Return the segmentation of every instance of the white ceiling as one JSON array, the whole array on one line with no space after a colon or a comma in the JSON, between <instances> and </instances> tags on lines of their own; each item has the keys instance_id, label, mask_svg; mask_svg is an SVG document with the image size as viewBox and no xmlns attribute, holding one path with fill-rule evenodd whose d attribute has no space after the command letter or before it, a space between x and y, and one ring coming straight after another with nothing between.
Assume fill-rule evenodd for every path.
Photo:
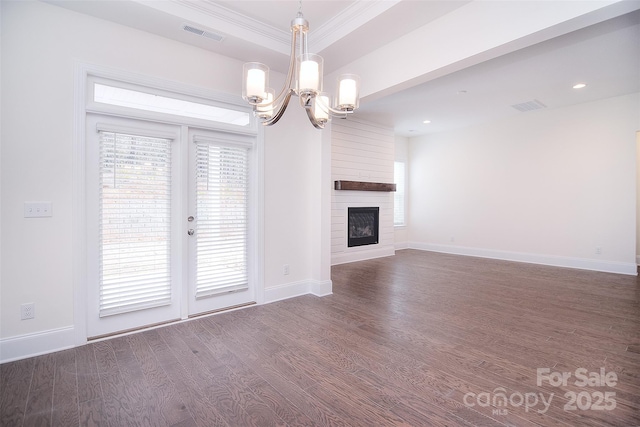
<instances>
[{"instance_id":1,"label":"white ceiling","mask_svg":"<svg viewBox=\"0 0 640 427\"><path fill-rule=\"evenodd\" d=\"M634 12L499 57L368 103L363 103L360 113L364 116L394 126L397 133L406 136L445 131L524 113L511 106L536 100L551 109L640 91L640 12ZM577 90L571 87L578 82L587 82L587 87ZM431 120L430 124L424 124L423 120Z\"/></svg>"},{"instance_id":2,"label":"white ceiling","mask_svg":"<svg viewBox=\"0 0 640 427\"><path fill-rule=\"evenodd\" d=\"M458 128L523 113L510 106L536 99L550 109L640 91L640 0L626 0L624 15L593 25L572 23L577 30L483 62L476 58L473 65L408 88L386 91L387 95L364 97L356 114L360 117L393 126L398 135L412 136ZM290 23L300 8L300 1L230 0L44 0L50 3L153 33L244 61L264 62L273 70L286 72L290 47ZM309 50L323 55L325 74L330 73L422 27L430 24L466 5L470 1L437 0L303 0L302 11L310 23ZM219 42L184 31L184 24L224 36L223 42ZM589 85L578 92L570 87L581 80ZM424 43L438 43L446 46L446 40L425 40ZM421 46L415 46L415 55L420 55ZM360 75L364 85L368 76ZM427 119L432 121L428 125L421 123ZM459 34L464 37L464 27Z\"/></svg>"}]
</instances>

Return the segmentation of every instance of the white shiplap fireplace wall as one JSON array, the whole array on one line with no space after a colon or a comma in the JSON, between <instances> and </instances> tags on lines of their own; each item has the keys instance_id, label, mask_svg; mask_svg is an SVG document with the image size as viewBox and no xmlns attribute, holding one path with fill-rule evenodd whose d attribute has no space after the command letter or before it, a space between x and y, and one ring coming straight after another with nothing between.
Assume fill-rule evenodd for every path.
<instances>
[{"instance_id":1,"label":"white shiplap fireplace wall","mask_svg":"<svg viewBox=\"0 0 640 427\"><path fill-rule=\"evenodd\" d=\"M336 190L332 189L332 257L331 261L332 265L379 257L394 255L393 192ZM335 180L394 183L394 136L393 129L351 118L347 120L334 120L331 127L332 153L332 188ZM379 224L379 244L347 248L347 211L348 207L380 207Z\"/></svg>"}]
</instances>

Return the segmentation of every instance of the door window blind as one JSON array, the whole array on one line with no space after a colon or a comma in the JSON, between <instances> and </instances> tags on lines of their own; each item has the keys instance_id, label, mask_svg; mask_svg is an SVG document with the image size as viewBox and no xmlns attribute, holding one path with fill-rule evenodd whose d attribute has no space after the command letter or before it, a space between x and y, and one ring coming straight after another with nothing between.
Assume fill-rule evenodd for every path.
<instances>
[{"instance_id":1,"label":"door window blind","mask_svg":"<svg viewBox=\"0 0 640 427\"><path fill-rule=\"evenodd\" d=\"M196 209L197 213L196 268L196 298L203 298L227 292L239 291L248 289L248 263L247 259L248 231L248 147L217 145L213 143L206 143L196 140Z\"/></svg>"},{"instance_id":2,"label":"door window blind","mask_svg":"<svg viewBox=\"0 0 640 427\"><path fill-rule=\"evenodd\" d=\"M100 131L99 216L99 282L100 287L99 310L100 317L170 304L171 296L170 249L171 187L171 139L131 135L120 133Z\"/></svg>"}]
</instances>

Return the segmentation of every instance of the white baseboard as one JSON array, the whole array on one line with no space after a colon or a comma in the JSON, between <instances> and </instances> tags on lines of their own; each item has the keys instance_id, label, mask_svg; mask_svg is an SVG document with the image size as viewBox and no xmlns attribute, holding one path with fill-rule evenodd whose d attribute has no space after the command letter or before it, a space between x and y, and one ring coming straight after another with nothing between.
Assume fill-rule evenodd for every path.
<instances>
[{"instance_id":1,"label":"white baseboard","mask_svg":"<svg viewBox=\"0 0 640 427\"><path fill-rule=\"evenodd\" d=\"M0 340L0 363L8 362L71 348L76 347L76 339L75 332L73 327L67 327L7 338Z\"/></svg>"},{"instance_id":2,"label":"white baseboard","mask_svg":"<svg viewBox=\"0 0 640 427\"><path fill-rule=\"evenodd\" d=\"M68 327L55 329L8 338L0 339L0 364L75 347L77 346L77 339L74 327ZM303 295L312 294L320 297L332 294L332 280L322 281L307 280L289 283L274 287L265 289L265 299L264 303L268 303Z\"/></svg>"},{"instance_id":3,"label":"white baseboard","mask_svg":"<svg viewBox=\"0 0 640 427\"><path fill-rule=\"evenodd\" d=\"M394 246L388 246L383 248L370 250L355 250L351 252L345 252L332 254L332 260L331 264L334 265L342 264L359 261L384 257L396 255Z\"/></svg>"},{"instance_id":4,"label":"white baseboard","mask_svg":"<svg viewBox=\"0 0 640 427\"><path fill-rule=\"evenodd\" d=\"M310 289L309 293L319 297L327 296L332 294L332 282L330 279L325 281L310 281Z\"/></svg>"},{"instance_id":5,"label":"white baseboard","mask_svg":"<svg viewBox=\"0 0 640 427\"><path fill-rule=\"evenodd\" d=\"M626 263L620 262L557 256L549 255L524 253L465 247L433 244L417 242L409 242L409 248L436 252L495 259L553 266L598 271L637 276L637 265L633 263Z\"/></svg>"},{"instance_id":6,"label":"white baseboard","mask_svg":"<svg viewBox=\"0 0 640 427\"><path fill-rule=\"evenodd\" d=\"M303 295L312 294L318 296L324 296L332 294L332 284L331 280L326 281L322 281L304 280L306 281L292 282L265 289L264 294L264 303L269 303Z\"/></svg>"}]
</instances>

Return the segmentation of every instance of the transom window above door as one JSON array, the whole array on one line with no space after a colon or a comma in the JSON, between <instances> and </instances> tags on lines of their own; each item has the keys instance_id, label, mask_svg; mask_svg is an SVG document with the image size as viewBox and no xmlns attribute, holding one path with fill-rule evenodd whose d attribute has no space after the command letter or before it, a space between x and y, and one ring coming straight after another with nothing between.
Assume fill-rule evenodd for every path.
<instances>
[{"instance_id":1,"label":"transom window above door","mask_svg":"<svg viewBox=\"0 0 640 427\"><path fill-rule=\"evenodd\" d=\"M182 92L178 93L168 89L161 89L155 86L147 86L95 76L89 76L87 80L87 111L115 113L143 119L160 119L165 122L193 125L203 125L207 127L225 128L237 131L254 133L255 120L250 111L233 104Z\"/></svg>"}]
</instances>

